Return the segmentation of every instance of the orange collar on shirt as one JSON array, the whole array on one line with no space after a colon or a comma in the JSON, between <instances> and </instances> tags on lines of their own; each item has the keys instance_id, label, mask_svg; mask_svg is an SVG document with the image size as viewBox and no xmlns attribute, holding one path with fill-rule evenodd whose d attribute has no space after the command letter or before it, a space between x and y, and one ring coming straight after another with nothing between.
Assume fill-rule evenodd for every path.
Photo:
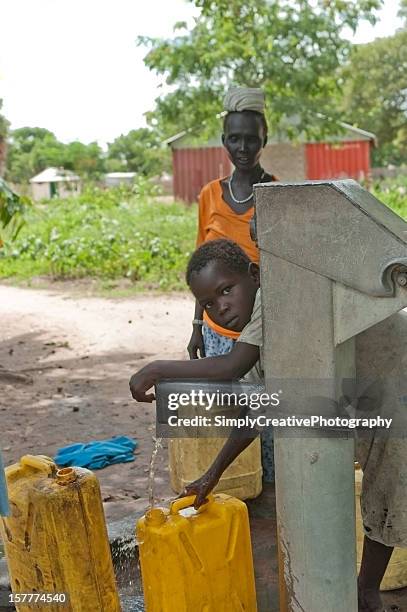
<instances>
[{"instance_id":1,"label":"orange collar on shirt","mask_svg":"<svg viewBox=\"0 0 407 612\"><path fill-rule=\"evenodd\" d=\"M212 330L219 334L229 338L235 340L240 336L241 332L239 331L235 331L224 328L218 325L212 321L204 310L203 317L204 320Z\"/></svg>"}]
</instances>

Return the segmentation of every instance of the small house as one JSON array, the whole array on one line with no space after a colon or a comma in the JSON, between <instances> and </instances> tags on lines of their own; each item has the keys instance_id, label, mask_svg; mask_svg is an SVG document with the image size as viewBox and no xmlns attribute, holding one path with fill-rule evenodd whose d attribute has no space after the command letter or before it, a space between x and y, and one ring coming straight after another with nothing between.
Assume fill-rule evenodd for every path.
<instances>
[{"instance_id":1,"label":"small house","mask_svg":"<svg viewBox=\"0 0 407 612\"><path fill-rule=\"evenodd\" d=\"M104 182L107 187L112 187L117 186L123 184L131 185L133 183L136 176L136 172L112 172L104 174Z\"/></svg>"},{"instance_id":2,"label":"small house","mask_svg":"<svg viewBox=\"0 0 407 612\"><path fill-rule=\"evenodd\" d=\"M81 189L81 184L80 177L76 175L71 171L60 168L49 167L30 179L33 200L48 199L55 197L67 197L79 194Z\"/></svg>"}]
</instances>

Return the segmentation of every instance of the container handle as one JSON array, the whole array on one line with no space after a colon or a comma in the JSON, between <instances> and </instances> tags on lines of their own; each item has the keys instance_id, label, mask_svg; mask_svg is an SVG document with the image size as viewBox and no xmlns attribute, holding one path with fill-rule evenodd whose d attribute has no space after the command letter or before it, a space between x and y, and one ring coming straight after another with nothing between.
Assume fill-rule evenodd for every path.
<instances>
[{"instance_id":1,"label":"container handle","mask_svg":"<svg viewBox=\"0 0 407 612\"><path fill-rule=\"evenodd\" d=\"M56 465L52 459L44 455L24 455L20 460L20 465L30 467L46 473L51 475L55 475L57 469Z\"/></svg>"},{"instance_id":2,"label":"container handle","mask_svg":"<svg viewBox=\"0 0 407 612\"><path fill-rule=\"evenodd\" d=\"M181 510L188 507L193 506L197 495L190 495L185 497L177 499L172 502L170 506L170 514L172 515L176 514ZM207 501L198 508L198 513L204 511L211 505L214 503L215 499L213 494L209 494L207 497Z\"/></svg>"}]
</instances>

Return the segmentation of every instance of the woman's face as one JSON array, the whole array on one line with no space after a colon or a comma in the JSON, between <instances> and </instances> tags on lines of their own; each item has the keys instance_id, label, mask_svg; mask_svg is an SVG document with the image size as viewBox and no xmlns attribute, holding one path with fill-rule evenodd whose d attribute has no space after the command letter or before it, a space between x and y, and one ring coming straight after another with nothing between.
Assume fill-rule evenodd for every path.
<instances>
[{"instance_id":1,"label":"woman's face","mask_svg":"<svg viewBox=\"0 0 407 612\"><path fill-rule=\"evenodd\" d=\"M222 137L223 144L226 149L231 160L235 167L242 170L248 170L256 166L259 161L263 148L266 142L264 127L260 117L254 113L248 112L233 112L227 117L225 125L225 131Z\"/></svg>"}]
</instances>

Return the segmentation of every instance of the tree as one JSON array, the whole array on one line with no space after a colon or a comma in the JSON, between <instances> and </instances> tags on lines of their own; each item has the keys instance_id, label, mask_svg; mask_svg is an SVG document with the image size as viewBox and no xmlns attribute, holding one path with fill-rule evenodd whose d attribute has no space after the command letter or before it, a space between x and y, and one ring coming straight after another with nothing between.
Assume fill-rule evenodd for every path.
<instances>
[{"instance_id":1,"label":"tree","mask_svg":"<svg viewBox=\"0 0 407 612\"><path fill-rule=\"evenodd\" d=\"M6 138L8 134L9 126L10 125L8 120L0 113L0 138ZM0 97L0 110L2 109L3 103L3 101Z\"/></svg>"},{"instance_id":2,"label":"tree","mask_svg":"<svg viewBox=\"0 0 407 612\"><path fill-rule=\"evenodd\" d=\"M381 5L381 0L190 0L201 9L200 17L196 19L194 27L189 32L185 23L176 24L177 37L165 40L139 36L138 43L151 48L145 59L146 66L164 76L167 84L174 87L174 91L157 100L155 112L149 114L149 121L167 136L178 132L182 129L206 123L208 133L213 130L226 88L231 84L261 86L265 89L268 102L268 118L274 126L284 124L284 119L296 116L299 122L295 130L303 129L308 133L336 129L335 120L331 123L325 119L318 125L318 117L323 114L334 119L340 117L335 105L339 92L339 85L336 76L337 67L346 60L351 45L342 37L345 26L354 31L362 18L375 22L372 11Z\"/></svg>"},{"instance_id":3,"label":"tree","mask_svg":"<svg viewBox=\"0 0 407 612\"><path fill-rule=\"evenodd\" d=\"M33 176L44 169L49 166L63 166L63 157L64 145L58 141L53 133L46 129L35 127L24 127L12 131L11 136L8 156L7 171L7 177L12 181L18 183L27 181Z\"/></svg>"},{"instance_id":4,"label":"tree","mask_svg":"<svg viewBox=\"0 0 407 612\"><path fill-rule=\"evenodd\" d=\"M77 141L64 145L63 163L63 167L73 171L80 175L89 178L95 178L100 176L104 171L104 166L105 162L103 152L100 146L95 142L93 142L87 145Z\"/></svg>"},{"instance_id":5,"label":"tree","mask_svg":"<svg viewBox=\"0 0 407 612\"><path fill-rule=\"evenodd\" d=\"M169 156L167 151L163 148L159 137L153 130L146 128L139 128L141 129L131 130L127 135L121 135L108 145L108 153L107 168L111 171L131 171L148 176L161 175L164 170L168 169L169 165Z\"/></svg>"},{"instance_id":6,"label":"tree","mask_svg":"<svg viewBox=\"0 0 407 612\"><path fill-rule=\"evenodd\" d=\"M356 46L351 53L350 60L343 72L344 86L344 98L342 106L348 120L362 128L373 132L377 135L379 147L374 153L373 162L378 165L407 163L407 28L397 32L394 36L378 39L370 43Z\"/></svg>"},{"instance_id":7,"label":"tree","mask_svg":"<svg viewBox=\"0 0 407 612\"><path fill-rule=\"evenodd\" d=\"M406 20L406 25L407 23L407 0L400 0L400 6L399 10L398 15Z\"/></svg>"},{"instance_id":8,"label":"tree","mask_svg":"<svg viewBox=\"0 0 407 612\"><path fill-rule=\"evenodd\" d=\"M0 113L0 177L2 177L4 173L5 169L7 150L7 139L9 127L9 123L7 119ZM0 98L0 111L4 102Z\"/></svg>"},{"instance_id":9,"label":"tree","mask_svg":"<svg viewBox=\"0 0 407 612\"><path fill-rule=\"evenodd\" d=\"M46 129L35 127L25 127L12 131L8 159L7 175L10 180L18 183L27 181L33 176L48 167L62 167L75 172L85 177L98 177L104 170L104 155L102 150L96 142L86 145L77 141L67 144L59 142L53 133Z\"/></svg>"}]
</instances>

